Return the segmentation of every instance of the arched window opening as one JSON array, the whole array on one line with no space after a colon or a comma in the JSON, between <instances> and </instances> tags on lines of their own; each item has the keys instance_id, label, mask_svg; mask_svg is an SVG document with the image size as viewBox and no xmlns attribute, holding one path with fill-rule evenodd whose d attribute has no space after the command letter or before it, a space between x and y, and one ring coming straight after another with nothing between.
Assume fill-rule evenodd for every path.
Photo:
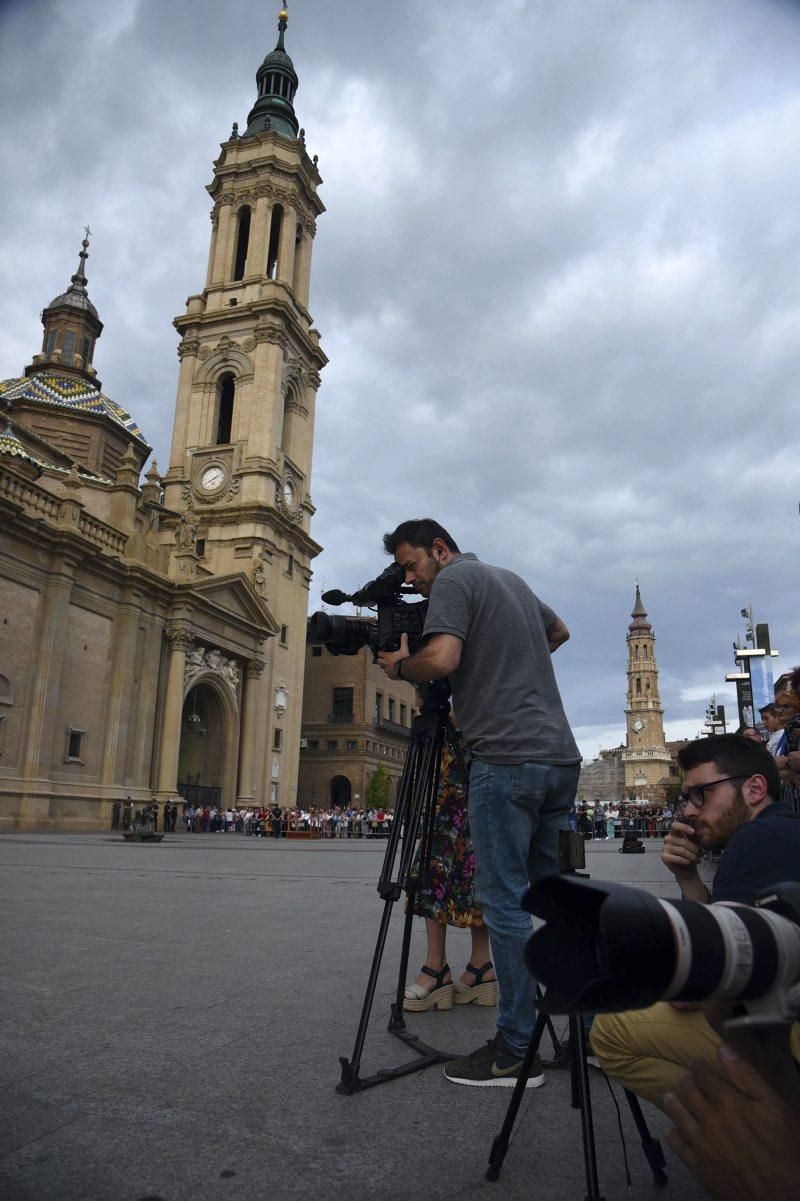
<instances>
[{"instance_id":1,"label":"arched window opening","mask_svg":"<svg viewBox=\"0 0 800 1201\"><path fill-rule=\"evenodd\" d=\"M222 377L218 386L218 414L216 444L228 444L231 440L235 384L234 376L229 374Z\"/></svg>"},{"instance_id":2,"label":"arched window opening","mask_svg":"<svg viewBox=\"0 0 800 1201\"><path fill-rule=\"evenodd\" d=\"M295 249L292 285L295 294L300 295L301 291L302 279L301 280L303 260L302 248L304 237L302 228L298 225L295 241Z\"/></svg>"},{"instance_id":3,"label":"arched window opening","mask_svg":"<svg viewBox=\"0 0 800 1201\"><path fill-rule=\"evenodd\" d=\"M634 651L634 657L638 659L639 657L639 648L638 644L635 644Z\"/></svg>"},{"instance_id":4,"label":"arched window opening","mask_svg":"<svg viewBox=\"0 0 800 1201\"><path fill-rule=\"evenodd\" d=\"M636 693L637 695L641 695L641 679L637 677L636 682Z\"/></svg>"},{"instance_id":5,"label":"arched window opening","mask_svg":"<svg viewBox=\"0 0 800 1201\"><path fill-rule=\"evenodd\" d=\"M272 211L270 233L267 256L266 272L267 278L274 279L276 275L278 256L283 215L283 209L281 205L276 205Z\"/></svg>"},{"instance_id":6,"label":"arched window opening","mask_svg":"<svg viewBox=\"0 0 800 1201\"><path fill-rule=\"evenodd\" d=\"M46 336L46 344L44 348L46 354L49 355L54 351L56 344L57 333L55 330L51 330Z\"/></svg>"},{"instance_id":7,"label":"arched window opening","mask_svg":"<svg viewBox=\"0 0 800 1201\"><path fill-rule=\"evenodd\" d=\"M646 683L646 693L649 694L651 686L650 687L650 682L649 679Z\"/></svg>"},{"instance_id":8,"label":"arched window opening","mask_svg":"<svg viewBox=\"0 0 800 1201\"><path fill-rule=\"evenodd\" d=\"M76 335L73 331L69 331L64 334L62 345L61 362L67 365L72 365L72 360L75 348Z\"/></svg>"},{"instance_id":9,"label":"arched window opening","mask_svg":"<svg viewBox=\"0 0 800 1201\"><path fill-rule=\"evenodd\" d=\"M644 646L643 651L643 655L646 660L648 657L648 650L647 646Z\"/></svg>"},{"instance_id":10,"label":"arched window opening","mask_svg":"<svg viewBox=\"0 0 800 1201\"><path fill-rule=\"evenodd\" d=\"M250 229L251 217L250 207L245 205L240 208L238 215L238 228L233 279L238 281L244 277L246 267Z\"/></svg>"}]
</instances>

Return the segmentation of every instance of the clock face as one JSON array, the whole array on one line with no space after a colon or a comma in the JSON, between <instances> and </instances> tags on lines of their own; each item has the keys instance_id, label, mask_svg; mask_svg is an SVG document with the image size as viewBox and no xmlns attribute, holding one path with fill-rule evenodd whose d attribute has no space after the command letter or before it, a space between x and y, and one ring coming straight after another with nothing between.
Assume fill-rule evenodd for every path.
<instances>
[{"instance_id":1,"label":"clock face","mask_svg":"<svg viewBox=\"0 0 800 1201\"><path fill-rule=\"evenodd\" d=\"M289 509L293 508L295 504L295 491L291 480L284 480L283 491L284 502Z\"/></svg>"},{"instance_id":2,"label":"clock face","mask_svg":"<svg viewBox=\"0 0 800 1201\"><path fill-rule=\"evenodd\" d=\"M636 732L641 732L644 728L644 722L637 719L633 724L633 730Z\"/></svg>"},{"instance_id":3,"label":"clock face","mask_svg":"<svg viewBox=\"0 0 800 1201\"><path fill-rule=\"evenodd\" d=\"M220 466L214 465L208 467L203 471L200 481L202 487L207 491L213 491L220 487L224 482L226 477L224 469Z\"/></svg>"}]
</instances>

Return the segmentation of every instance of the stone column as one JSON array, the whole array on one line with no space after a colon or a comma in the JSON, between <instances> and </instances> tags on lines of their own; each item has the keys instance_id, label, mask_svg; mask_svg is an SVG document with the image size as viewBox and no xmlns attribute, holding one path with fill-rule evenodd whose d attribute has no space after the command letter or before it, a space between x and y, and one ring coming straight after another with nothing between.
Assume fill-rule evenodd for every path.
<instances>
[{"instance_id":1,"label":"stone column","mask_svg":"<svg viewBox=\"0 0 800 1201\"><path fill-rule=\"evenodd\" d=\"M70 600L77 560L58 550L52 559L46 585L42 591L37 618L34 660L31 669L31 697L27 713L23 758L23 781L20 808L20 829L34 829L47 815L45 811L50 797L49 779L60 688L63 654L66 642Z\"/></svg>"},{"instance_id":2,"label":"stone column","mask_svg":"<svg viewBox=\"0 0 800 1201\"><path fill-rule=\"evenodd\" d=\"M137 590L125 596L118 610L108 668L100 780L101 784L111 787L116 785L121 789L123 785L124 761L128 735L128 727L131 711L138 701L139 689L133 686L133 668L135 660L142 596ZM109 797L105 804L110 818L110 805L114 797Z\"/></svg>"},{"instance_id":3,"label":"stone column","mask_svg":"<svg viewBox=\"0 0 800 1201\"><path fill-rule=\"evenodd\" d=\"M255 803L255 769L257 733L261 725L259 718L261 690L261 679L265 664L261 659L253 659L246 664L242 704L242 712L240 725L239 774L237 806L247 806Z\"/></svg>"},{"instance_id":4,"label":"stone column","mask_svg":"<svg viewBox=\"0 0 800 1201\"><path fill-rule=\"evenodd\" d=\"M309 301L312 249L314 230L313 224L304 224L302 238L296 252L293 289L300 304L307 308Z\"/></svg>"},{"instance_id":5,"label":"stone column","mask_svg":"<svg viewBox=\"0 0 800 1201\"><path fill-rule=\"evenodd\" d=\"M297 214L294 207L285 207L281 229L276 275L279 280L291 286L293 282L296 231L297 225Z\"/></svg>"},{"instance_id":6,"label":"stone column","mask_svg":"<svg viewBox=\"0 0 800 1201\"><path fill-rule=\"evenodd\" d=\"M186 656L193 644L190 628L183 623L168 628L165 632L170 646L163 720L160 741L159 769L157 793L161 802L177 794L177 774L182 722L184 684Z\"/></svg>"},{"instance_id":7,"label":"stone column","mask_svg":"<svg viewBox=\"0 0 800 1201\"><path fill-rule=\"evenodd\" d=\"M248 275L257 275L261 277L266 276L269 232L270 232L273 201L267 193L257 195L254 215L251 226L248 259Z\"/></svg>"},{"instance_id":8,"label":"stone column","mask_svg":"<svg viewBox=\"0 0 800 1201\"><path fill-rule=\"evenodd\" d=\"M211 212L212 232L210 242L207 270L206 287L212 285L214 268L219 228L219 213L216 204Z\"/></svg>"},{"instance_id":9,"label":"stone column","mask_svg":"<svg viewBox=\"0 0 800 1201\"><path fill-rule=\"evenodd\" d=\"M228 281L231 271L231 263L233 232L235 225L233 209L234 197L232 193L226 193L220 197L220 203L212 280L212 284L220 284Z\"/></svg>"}]
</instances>

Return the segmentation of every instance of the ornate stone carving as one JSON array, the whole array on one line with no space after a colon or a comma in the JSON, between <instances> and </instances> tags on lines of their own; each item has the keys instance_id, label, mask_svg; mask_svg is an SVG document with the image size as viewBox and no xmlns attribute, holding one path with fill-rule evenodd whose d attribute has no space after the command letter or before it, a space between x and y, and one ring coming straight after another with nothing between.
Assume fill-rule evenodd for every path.
<instances>
[{"instance_id":1,"label":"ornate stone carving","mask_svg":"<svg viewBox=\"0 0 800 1201\"><path fill-rule=\"evenodd\" d=\"M204 361L208 359L211 353L211 349L206 345L205 345L200 348L198 352L198 356L200 360Z\"/></svg>"},{"instance_id":2,"label":"ornate stone carving","mask_svg":"<svg viewBox=\"0 0 800 1201\"><path fill-rule=\"evenodd\" d=\"M308 382L313 389L317 391L321 383L321 375L317 370L312 368L308 373Z\"/></svg>"},{"instance_id":3,"label":"ornate stone carving","mask_svg":"<svg viewBox=\"0 0 800 1201\"><path fill-rule=\"evenodd\" d=\"M219 204L223 206L226 205L232 205L235 199L235 195L232 191L223 193L219 196Z\"/></svg>"},{"instance_id":4,"label":"ornate stone carving","mask_svg":"<svg viewBox=\"0 0 800 1201\"><path fill-rule=\"evenodd\" d=\"M284 717L287 709L289 696L287 688L282 684L279 683L276 687L274 693L274 707L276 716L280 719Z\"/></svg>"},{"instance_id":5,"label":"ornate stone carving","mask_svg":"<svg viewBox=\"0 0 800 1201\"><path fill-rule=\"evenodd\" d=\"M242 341L241 349L247 353L251 353L256 347L256 341L255 337L251 336Z\"/></svg>"},{"instance_id":6,"label":"ornate stone carving","mask_svg":"<svg viewBox=\"0 0 800 1201\"><path fill-rule=\"evenodd\" d=\"M245 670L246 677L249 679L256 679L261 677L266 665L264 661L259 659L252 659L247 662Z\"/></svg>"},{"instance_id":7,"label":"ornate stone carving","mask_svg":"<svg viewBox=\"0 0 800 1201\"><path fill-rule=\"evenodd\" d=\"M288 347L288 343L285 335L281 327L271 322L265 322L262 318L259 322L254 332L253 337L257 343L269 342L280 346L285 353Z\"/></svg>"},{"instance_id":8,"label":"ornate stone carving","mask_svg":"<svg viewBox=\"0 0 800 1201\"><path fill-rule=\"evenodd\" d=\"M198 521L191 509L189 512L181 514L179 520L175 533L176 545L182 550L186 550L194 552L196 546Z\"/></svg>"},{"instance_id":9,"label":"ornate stone carving","mask_svg":"<svg viewBox=\"0 0 800 1201\"><path fill-rule=\"evenodd\" d=\"M196 355L200 347L200 343L199 338L195 335L186 335L179 344L177 350L178 356L181 361L186 356Z\"/></svg>"},{"instance_id":10,"label":"ornate stone carving","mask_svg":"<svg viewBox=\"0 0 800 1201\"><path fill-rule=\"evenodd\" d=\"M254 561L252 568L252 580L253 586L258 595L264 599L267 599L268 582L267 578L266 565L263 559L259 558Z\"/></svg>"},{"instance_id":11,"label":"ornate stone carving","mask_svg":"<svg viewBox=\"0 0 800 1201\"><path fill-rule=\"evenodd\" d=\"M170 646L170 651L182 651L188 653L192 651L194 644L191 629L186 625L181 624L168 627L165 631L165 634Z\"/></svg>"},{"instance_id":12,"label":"ornate stone carving","mask_svg":"<svg viewBox=\"0 0 800 1201\"><path fill-rule=\"evenodd\" d=\"M225 682L235 700L237 699L240 680L240 667L234 659L225 656L217 648L207 648L198 644L187 657L185 672L185 686L189 685L198 675L211 673L220 678Z\"/></svg>"}]
</instances>

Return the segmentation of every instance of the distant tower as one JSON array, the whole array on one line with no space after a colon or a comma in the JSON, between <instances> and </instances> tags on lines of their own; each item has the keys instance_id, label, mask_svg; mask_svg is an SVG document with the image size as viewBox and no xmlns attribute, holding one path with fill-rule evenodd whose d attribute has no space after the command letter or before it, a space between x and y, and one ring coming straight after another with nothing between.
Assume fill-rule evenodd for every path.
<instances>
[{"instance_id":1,"label":"distant tower","mask_svg":"<svg viewBox=\"0 0 800 1201\"><path fill-rule=\"evenodd\" d=\"M665 743L655 650L655 637L642 601L637 581L635 601L627 636L628 660L627 671L628 681L626 711L626 748L622 755L625 775L625 796L653 800L662 799L665 780L670 776L671 757Z\"/></svg>"},{"instance_id":2,"label":"distant tower","mask_svg":"<svg viewBox=\"0 0 800 1201\"><path fill-rule=\"evenodd\" d=\"M315 160L310 157L292 105L299 80L284 44L288 13L279 12L277 43L256 72L257 96L242 134L236 124L214 165L214 178L208 189L214 203L207 275L202 293L188 297L186 313L178 318L180 371L169 469L165 477L165 508L193 527L197 556L173 556L171 572L177 580L188 570L198 580L245 575L272 617L275 636L268 639L259 679L259 761L237 799L244 803L276 801L286 807L296 800L310 562L322 549L309 535L313 508L310 486L316 394L326 359L308 309L312 242L323 205L316 192L322 181ZM165 544L176 535L164 521Z\"/></svg>"}]
</instances>

